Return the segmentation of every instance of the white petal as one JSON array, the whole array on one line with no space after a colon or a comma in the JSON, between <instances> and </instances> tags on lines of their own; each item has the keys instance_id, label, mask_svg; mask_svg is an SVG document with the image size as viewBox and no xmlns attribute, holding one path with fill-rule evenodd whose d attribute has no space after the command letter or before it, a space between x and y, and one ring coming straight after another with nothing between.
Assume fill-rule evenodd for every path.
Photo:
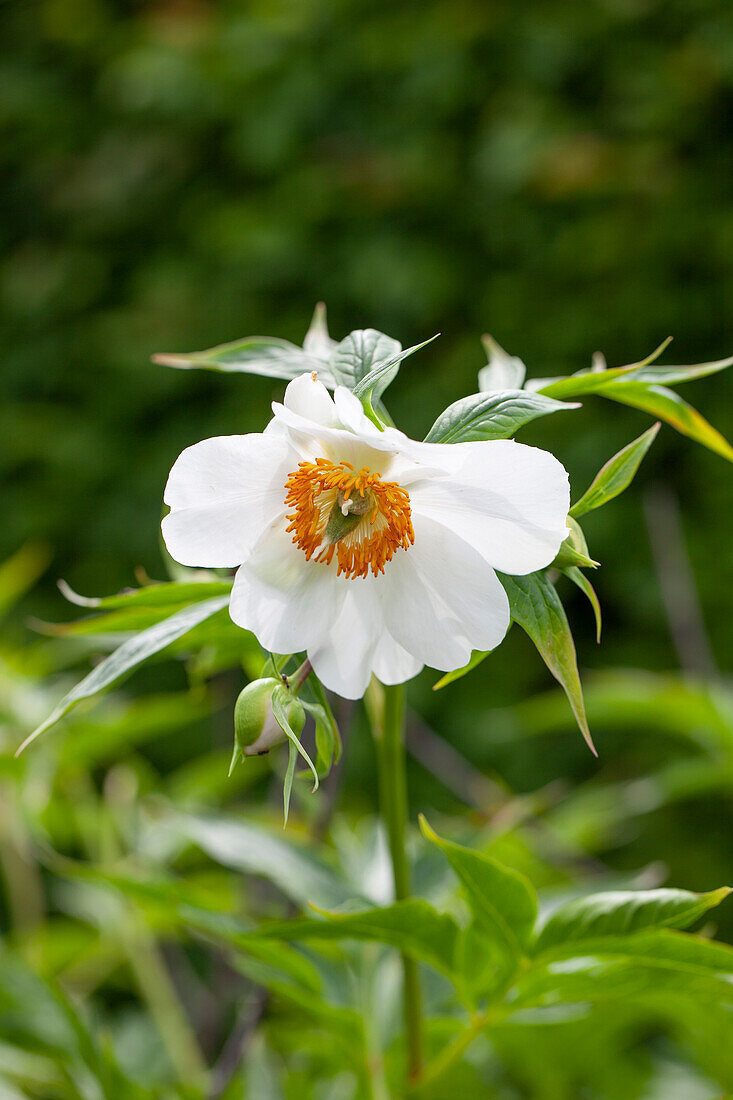
<instances>
[{"instance_id":1,"label":"white petal","mask_svg":"<svg viewBox=\"0 0 733 1100\"><path fill-rule=\"evenodd\" d=\"M423 661L409 653L385 629L374 650L372 658L372 670L375 676L383 683L388 685L399 684L411 679L419 673L423 667Z\"/></svg>"},{"instance_id":2,"label":"white petal","mask_svg":"<svg viewBox=\"0 0 733 1100\"><path fill-rule=\"evenodd\" d=\"M162 522L163 537L173 559L185 565L212 567L233 567L243 562L266 527L284 510L285 484L288 473L297 466L298 458L286 438L254 434L242 436L218 437L205 440L183 451L172 467L163 498L173 511Z\"/></svg>"},{"instance_id":3,"label":"white petal","mask_svg":"<svg viewBox=\"0 0 733 1100\"><path fill-rule=\"evenodd\" d=\"M396 455L409 441L403 433L391 428L381 431L367 419L358 400L345 387L340 387L339 408L349 423L344 425L334 403L320 382L313 382L311 375L304 375L288 384L284 404L273 402L272 408L276 422L289 430L296 444L301 447L316 443L338 461L339 452L344 451L342 457L352 461L352 454L365 454L363 464L369 464L369 458L373 462L385 464L384 452ZM272 431L275 425L271 421L267 431ZM371 469L378 468L370 464Z\"/></svg>"},{"instance_id":4,"label":"white petal","mask_svg":"<svg viewBox=\"0 0 733 1100\"><path fill-rule=\"evenodd\" d=\"M332 427L338 427L339 423L334 402L322 381L314 379L310 372L292 380L287 386L284 397L284 404L285 408L305 419L311 421L315 424Z\"/></svg>"},{"instance_id":5,"label":"white petal","mask_svg":"<svg viewBox=\"0 0 733 1100\"><path fill-rule=\"evenodd\" d=\"M345 698L360 699L366 690L373 670L375 648L385 628L375 587L376 578L362 578L354 580L346 580L346 595L338 616L318 645L309 646L308 654L316 674L325 686Z\"/></svg>"},{"instance_id":6,"label":"white petal","mask_svg":"<svg viewBox=\"0 0 733 1100\"><path fill-rule=\"evenodd\" d=\"M366 415L360 400L346 386L338 386L334 392L334 401L339 420L342 426L355 434L368 437L380 437L383 433Z\"/></svg>"},{"instance_id":7,"label":"white petal","mask_svg":"<svg viewBox=\"0 0 733 1100\"><path fill-rule=\"evenodd\" d=\"M439 524L420 516L414 516L415 544L409 551L397 553L387 568L381 593L386 624L391 634L413 657L434 668L450 671L467 663L473 649L488 650L495 648L505 635L509 624L508 599L494 571L473 548Z\"/></svg>"},{"instance_id":8,"label":"white petal","mask_svg":"<svg viewBox=\"0 0 733 1100\"><path fill-rule=\"evenodd\" d=\"M230 614L235 623L253 632L263 646L272 652L285 653L299 652L322 643L345 601L347 580L335 576L335 571L321 564L306 561L303 552L294 545L284 527L276 526L265 534L251 556L237 572L230 602Z\"/></svg>"},{"instance_id":9,"label":"white petal","mask_svg":"<svg viewBox=\"0 0 733 1100\"><path fill-rule=\"evenodd\" d=\"M567 534L566 521L569 505L568 476L561 464L548 452L507 440L447 445L413 444L414 453L421 453L425 464L443 465L444 477L426 477L411 484L409 476L403 476L402 483L408 485L413 513L423 515L440 523L470 544L495 568L510 574L522 575L544 567L552 561Z\"/></svg>"}]
</instances>

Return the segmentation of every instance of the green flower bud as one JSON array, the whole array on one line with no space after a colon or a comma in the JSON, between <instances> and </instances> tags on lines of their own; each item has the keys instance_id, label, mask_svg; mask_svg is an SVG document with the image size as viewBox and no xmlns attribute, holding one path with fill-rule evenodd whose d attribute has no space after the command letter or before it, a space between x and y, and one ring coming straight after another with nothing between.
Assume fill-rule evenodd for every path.
<instances>
[{"instance_id":1,"label":"green flower bud","mask_svg":"<svg viewBox=\"0 0 733 1100\"><path fill-rule=\"evenodd\" d=\"M235 746L232 767L239 754L244 756L265 754L273 747L286 739L286 734L274 717L271 703L273 692L282 686L282 682L276 678L271 677L256 680L247 685L240 694L236 703L234 715L235 733ZM298 737L305 723L305 711L298 699L293 696L286 704L286 714L291 728Z\"/></svg>"}]
</instances>

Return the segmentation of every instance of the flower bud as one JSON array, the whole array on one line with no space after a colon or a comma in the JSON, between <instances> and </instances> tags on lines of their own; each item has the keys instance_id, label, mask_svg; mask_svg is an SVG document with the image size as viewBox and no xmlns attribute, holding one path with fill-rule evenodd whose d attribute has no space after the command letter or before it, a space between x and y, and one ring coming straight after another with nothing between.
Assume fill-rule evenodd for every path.
<instances>
[{"instance_id":1,"label":"flower bud","mask_svg":"<svg viewBox=\"0 0 733 1100\"><path fill-rule=\"evenodd\" d=\"M234 712L235 734L234 761L239 753L243 755L257 755L266 753L273 747L286 739L285 733L273 715L271 699L274 691L283 686L280 680L270 677L256 680L247 685L240 694L236 703ZM291 697L285 704L286 715L291 728L295 734L299 736L305 722L305 711L297 698Z\"/></svg>"}]
</instances>

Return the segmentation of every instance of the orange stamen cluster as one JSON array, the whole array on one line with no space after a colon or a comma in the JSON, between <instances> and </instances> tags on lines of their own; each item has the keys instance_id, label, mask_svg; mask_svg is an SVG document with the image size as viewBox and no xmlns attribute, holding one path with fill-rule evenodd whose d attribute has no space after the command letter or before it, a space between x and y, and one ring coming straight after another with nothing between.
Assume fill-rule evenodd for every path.
<instances>
[{"instance_id":1,"label":"orange stamen cluster","mask_svg":"<svg viewBox=\"0 0 733 1100\"><path fill-rule=\"evenodd\" d=\"M371 473L367 466L357 471L349 462L334 463L323 457L311 462L301 462L285 483L289 525L287 531L293 534L293 542L304 552L306 559L328 564L336 557L338 568L337 575L344 573L348 578L367 577L370 570L375 576L384 572L384 568L399 548L408 549L414 542L409 495L405 489L393 482L382 481L380 473ZM348 509L354 502L355 526L335 542L330 543L324 539L333 508Z\"/></svg>"}]
</instances>

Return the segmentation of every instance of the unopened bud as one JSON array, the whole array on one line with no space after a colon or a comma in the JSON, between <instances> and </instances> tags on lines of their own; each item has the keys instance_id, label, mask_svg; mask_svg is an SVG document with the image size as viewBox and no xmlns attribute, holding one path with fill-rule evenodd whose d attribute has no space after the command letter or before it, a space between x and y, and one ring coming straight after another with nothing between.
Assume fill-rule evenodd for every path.
<instances>
[{"instance_id":1,"label":"unopened bud","mask_svg":"<svg viewBox=\"0 0 733 1100\"><path fill-rule=\"evenodd\" d=\"M274 691L283 687L281 680L270 677L253 681L244 688L237 700L234 713L235 735L235 745L232 763L233 768L239 755L262 755L286 739L286 734L273 715L272 698ZM292 731L299 736L305 722L305 710L295 697L291 697L285 704L286 715Z\"/></svg>"}]
</instances>

